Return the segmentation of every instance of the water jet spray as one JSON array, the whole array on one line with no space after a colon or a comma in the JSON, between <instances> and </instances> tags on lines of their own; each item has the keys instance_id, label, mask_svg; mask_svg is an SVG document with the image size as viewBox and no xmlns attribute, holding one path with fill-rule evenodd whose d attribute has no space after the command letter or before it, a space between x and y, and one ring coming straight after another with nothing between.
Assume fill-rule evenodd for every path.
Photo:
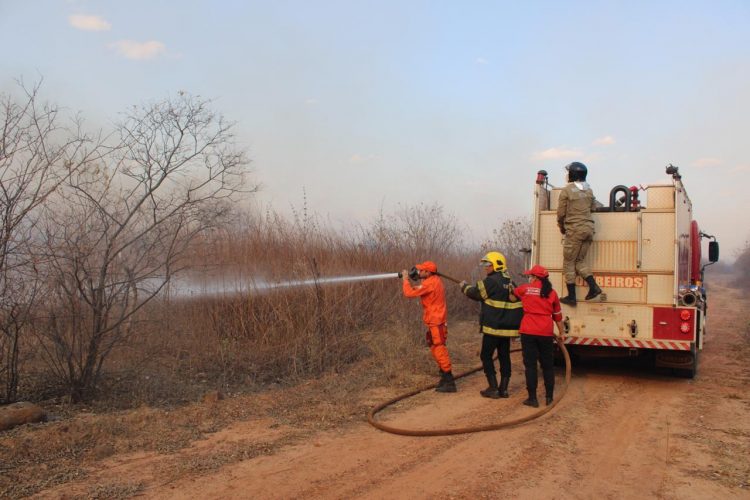
<instances>
[{"instance_id":1,"label":"water jet spray","mask_svg":"<svg viewBox=\"0 0 750 500\"><path fill-rule=\"evenodd\" d=\"M277 283L266 283L260 288L267 289L272 289L299 286L307 286L319 284L329 284L362 281L371 281L395 278L400 276L401 273L379 273L379 274L348 276L324 278L316 278L301 280L294 280Z\"/></svg>"},{"instance_id":2,"label":"water jet spray","mask_svg":"<svg viewBox=\"0 0 750 500\"><path fill-rule=\"evenodd\" d=\"M207 295L227 295L268 292L295 287L312 286L367 281L376 281L403 277L401 272L392 272L390 273L378 273L366 275L356 275L332 277L325 277L283 281L275 283L263 280L229 284L223 282L215 282L206 289L196 289L188 283L177 286L173 293L186 296ZM413 280L419 280L418 272L414 266L407 274ZM437 275L456 283L461 281L438 271Z\"/></svg>"}]
</instances>

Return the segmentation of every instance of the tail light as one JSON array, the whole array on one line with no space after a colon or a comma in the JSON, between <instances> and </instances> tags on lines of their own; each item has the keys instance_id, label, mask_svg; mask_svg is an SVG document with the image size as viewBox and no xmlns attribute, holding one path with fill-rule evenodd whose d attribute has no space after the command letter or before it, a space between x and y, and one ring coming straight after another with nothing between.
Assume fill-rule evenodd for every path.
<instances>
[{"instance_id":1,"label":"tail light","mask_svg":"<svg viewBox=\"0 0 750 500\"><path fill-rule=\"evenodd\" d=\"M667 307L654 307L652 320L653 338L659 340L675 340L684 341L688 340L692 341L696 333L696 310L691 308Z\"/></svg>"}]
</instances>

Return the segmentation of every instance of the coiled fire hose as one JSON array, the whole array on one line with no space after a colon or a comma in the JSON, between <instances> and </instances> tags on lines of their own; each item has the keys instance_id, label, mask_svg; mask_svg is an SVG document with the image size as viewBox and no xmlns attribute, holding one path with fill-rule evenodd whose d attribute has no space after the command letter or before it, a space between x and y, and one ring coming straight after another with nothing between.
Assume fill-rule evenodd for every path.
<instances>
[{"instance_id":1,"label":"coiled fire hose","mask_svg":"<svg viewBox=\"0 0 750 500\"><path fill-rule=\"evenodd\" d=\"M562 400L569 385L571 377L571 364L570 357L562 337L555 336L556 340L565 360L565 383L551 404L531 414L522 417L487 425L456 428L423 430L406 429L392 426L379 422L375 419L375 415L389 406L425 391L436 388L437 384L428 385L397 396L372 408L368 413L367 417L369 424L378 429L393 434L409 436L442 436L491 431L518 425L528 422L540 417L549 412ZM459 379L480 371L483 367L480 366L459 374L453 377ZM437 273L450 280L459 283L459 281L443 274ZM514 349L510 352L517 352L521 349Z\"/></svg>"},{"instance_id":2,"label":"coiled fire hose","mask_svg":"<svg viewBox=\"0 0 750 500\"><path fill-rule=\"evenodd\" d=\"M391 405L425 391L436 388L437 384L425 386L398 396L374 407L370 410L367 417L370 424L376 428L389 433L408 436L442 436L480 432L496 430L517 425L531 421L549 412L562 400L569 385L571 376L571 364L569 354L561 337L556 336L557 342L563 354L565 362L565 383L561 389L556 391L559 396L555 398L551 404L529 415L497 423L478 426L455 428L423 430L406 429L392 426L379 422L375 418L376 414ZM455 376L456 380L480 371L481 366ZM514 349L510 352L517 352L521 349Z\"/></svg>"}]
</instances>

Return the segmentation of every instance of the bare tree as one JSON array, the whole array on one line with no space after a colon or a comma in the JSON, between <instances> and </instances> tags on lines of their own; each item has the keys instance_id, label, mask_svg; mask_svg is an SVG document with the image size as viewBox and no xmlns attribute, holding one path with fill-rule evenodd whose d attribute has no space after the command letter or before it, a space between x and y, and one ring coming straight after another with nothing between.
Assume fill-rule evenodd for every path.
<instances>
[{"instance_id":1,"label":"bare tree","mask_svg":"<svg viewBox=\"0 0 750 500\"><path fill-rule=\"evenodd\" d=\"M12 401L16 398L20 372L22 337L31 319L30 313L36 305L40 289L38 279L38 257L35 252L36 234L41 205L68 179L95 159L98 153L98 142L82 132L80 120L75 119L69 123L61 123L58 107L40 101L39 95L40 83L28 88L19 81L20 96L0 95L0 191L0 377L4 382L3 392L0 396L0 401Z\"/></svg>"},{"instance_id":2,"label":"bare tree","mask_svg":"<svg viewBox=\"0 0 750 500\"><path fill-rule=\"evenodd\" d=\"M460 240L461 232L454 215L445 212L442 206L437 203L431 204L419 204L412 206L402 206L392 215L381 214L379 218L366 232L366 237L372 244L386 252L401 251L413 258L431 258L436 255L446 255L457 250Z\"/></svg>"},{"instance_id":3,"label":"bare tree","mask_svg":"<svg viewBox=\"0 0 750 500\"><path fill-rule=\"evenodd\" d=\"M482 244L483 251L490 251L494 250L499 251L506 257L508 268L512 276L517 280L521 279L521 274L525 267L527 254L524 250L530 250L531 246L531 235L532 227L531 220L526 217L519 217L504 220L500 223L500 227L493 230L491 239Z\"/></svg>"},{"instance_id":4,"label":"bare tree","mask_svg":"<svg viewBox=\"0 0 750 500\"><path fill-rule=\"evenodd\" d=\"M234 145L231 124L210 110L209 101L182 93L176 98L141 107L134 107L117 126L118 143L112 148L97 169L82 171L70 178L63 192L65 196L48 204L47 244L50 282L53 292L45 333L46 356L56 374L64 381L74 401L87 397L98 381L104 364L112 350L130 339L137 312L163 289L177 272L189 265L185 257L189 243L206 230L218 226L230 211L230 203L237 194L253 192L256 187L246 187L245 176L248 163L245 153Z\"/></svg>"}]
</instances>

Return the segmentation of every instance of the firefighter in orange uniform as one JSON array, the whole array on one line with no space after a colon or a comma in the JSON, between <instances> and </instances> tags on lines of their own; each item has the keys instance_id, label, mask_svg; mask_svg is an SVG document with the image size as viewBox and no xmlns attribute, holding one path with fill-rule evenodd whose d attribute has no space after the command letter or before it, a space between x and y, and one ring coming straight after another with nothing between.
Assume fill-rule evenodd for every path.
<instances>
[{"instance_id":1,"label":"firefighter in orange uniform","mask_svg":"<svg viewBox=\"0 0 750 500\"><path fill-rule=\"evenodd\" d=\"M439 392L456 392L457 388L452 372L451 362L446 344L447 336L447 311L444 287L441 279L437 274L437 265L429 260L415 266L415 270L411 274L405 270L401 272L404 297L420 297L423 313L423 321L427 327L426 339L433 357L440 368L441 378L435 390ZM413 277L418 277L420 283L414 287L409 279L409 274Z\"/></svg>"}]
</instances>

